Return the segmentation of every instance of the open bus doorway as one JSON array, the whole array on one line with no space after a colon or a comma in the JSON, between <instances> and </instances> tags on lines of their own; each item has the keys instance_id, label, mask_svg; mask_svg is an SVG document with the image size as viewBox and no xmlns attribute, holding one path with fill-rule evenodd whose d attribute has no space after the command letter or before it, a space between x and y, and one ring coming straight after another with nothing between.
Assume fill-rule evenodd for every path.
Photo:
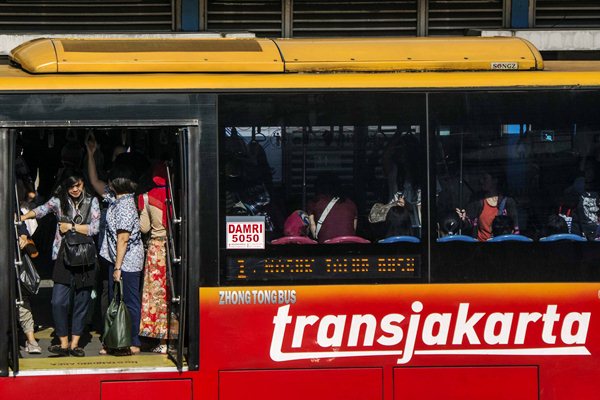
<instances>
[{"instance_id":1,"label":"open bus doorway","mask_svg":"<svg viewBox=\"0 0 600 400\"><path fill-rule=\"evenodd\" d=\"M84 320L85 328L78 345L85 351L85 357L57 357L48 351L49 346L58 344L52 312L53 273L55 254L54 239L57 234L57 218L52 212L42 218L29 220L25 224L37 252L33 262L42 280L37 294L29 294L16 278L12 298L17 302L12 317L12 371L21 373L46 371L59 373L63 370L92 370L116 368L182 369L184 346L182 333L185 323L184 293L186 272L181 262L181 204L184 191L181 166L183 145L181 138L187 128L175 126L113 126L102 127L65 127L57 126L8 130L14 146L14 204L23 213L41 206L57 194L57 190L67 170L79 170L84 178L84 190L98 198L102 216L108 206L89 179L87 141L95 141L94 162L99 180L107 182L110 169L124 161L134 170L137 186L134 198L139 211L148 206L148 193L162 185L167 215L159 224L150 223L149 231L140 238L145 243L144 260L152 237L162 225L163 261L159 263L162 268L146 275L142 269L140 286L141 314L142 340L141 353L130 357L116 357L100 354L102 347L100 340L104 324L104 313L110 301L108 294L108 272L102 257L98 257L94 282ZM20 321L23 317L22 308L27 308L33 318L34 334L40 353L29 351L34 347L24 335ZM156 170L165 170L164 180L157 183ZM94 238L98 251L103 239L101 234ZM71 297L69 322L73 312L73 302ZM105 229L101 220L99 231Z\"/></svg>"}]
</instances>

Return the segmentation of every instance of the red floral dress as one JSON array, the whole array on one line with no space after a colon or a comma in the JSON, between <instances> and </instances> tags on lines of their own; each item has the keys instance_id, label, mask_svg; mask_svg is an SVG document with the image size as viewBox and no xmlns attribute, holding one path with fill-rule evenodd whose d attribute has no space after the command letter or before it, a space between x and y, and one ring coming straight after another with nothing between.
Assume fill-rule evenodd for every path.
<instances>
[{"instance_id":1,"label":"red floral dress","mask_svg":"<svg viewBox=\"0 0 600 400\"><path fill-rule=\"evenodd\" d=\"M142 304L140 328L140 336L150 337L162 339L167 338L168 322L168 313L166 261L166 240L162 238L149 239L145 266L142 299Z\"/></svg>"}]
</instances>

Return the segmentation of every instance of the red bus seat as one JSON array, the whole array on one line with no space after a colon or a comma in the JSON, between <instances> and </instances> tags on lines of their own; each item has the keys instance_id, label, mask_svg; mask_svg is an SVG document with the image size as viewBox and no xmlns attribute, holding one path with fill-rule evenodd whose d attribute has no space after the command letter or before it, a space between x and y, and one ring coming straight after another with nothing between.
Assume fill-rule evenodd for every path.
<instances>
[{"instance_id":1,"label":"red bus seat","mask_svg":"<svg viewBox=\"0 0 600 400\"><path fill-rule=\"evenodd\" d=\"M370 243L370 241L361 237L357 236L340 236L324 241L325 244L332 244L351 243Z\"/></svg>"},{"instance_id":2,"label":"red bus seat","mask_svg":"<svg viewBox=\"0 0 600 400\"><path fill-rule=\"evenodd\" d=\"M271 241L271 244L275 245L296 244L304 245L305 244L317 244L317 242L305 236L285 236Z\"/></svg>"}]
</instances>

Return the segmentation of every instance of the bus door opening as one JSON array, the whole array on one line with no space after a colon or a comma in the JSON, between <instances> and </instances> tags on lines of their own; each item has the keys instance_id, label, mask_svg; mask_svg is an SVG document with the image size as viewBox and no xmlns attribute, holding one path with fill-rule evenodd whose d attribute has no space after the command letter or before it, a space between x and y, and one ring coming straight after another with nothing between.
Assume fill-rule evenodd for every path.
<instances>
[{"instance_id":1,"label":"bus door opening","mask_svg":"<svg viewBox=\"0 0 600 400\"><path fill-rule=\"evenodd\" d=\"M11 301L15 305L12 315L12 347L8 351L13 374L35 371L53 371L87 369L131 368L131 361L115 355L131 355L136 358L135 366L146 368L162 367L183 370L185 361L184 329L186 273L182 253L183 198L185 169L182 165L186 128L169 126L129 127L65 127L57 126L8 130L12 138L14 183L8 188L13 194L14 226L15 271ZM137 310L128 305L132 321L132 348L117 349L106 348L102 342L106 310L111 300L109 294L114 278L115 261L120 263L123 286L137 285ZM75 233L92 238L97 260L88 266L75 267L65 248L66 236ZM116 232L127 231L129 235L124 260L115 260L116 241L111 245L111 223L116 225ZM32 289L24 271L29 262L39 276L39 285ZM110 208L126 201L127 205L111 216Z\"/></svg>"}]
</instances>

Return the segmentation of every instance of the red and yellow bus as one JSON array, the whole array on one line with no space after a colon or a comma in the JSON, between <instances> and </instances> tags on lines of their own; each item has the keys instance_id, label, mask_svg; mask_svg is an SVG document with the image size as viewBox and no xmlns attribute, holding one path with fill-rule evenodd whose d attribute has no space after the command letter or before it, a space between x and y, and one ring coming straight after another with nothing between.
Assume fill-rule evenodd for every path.
<instances>
[{"instance_id":1,"label":"red and yellow bus","mask_svg":"<svg viewBox=\"0 0 600 400\"><path fill-rule=\"evenodd\" d=\"M600 246L597 242L600 211L600 68L597 62L544 62L532 44L515 38L401 39L314 39L74 40L65 38L36 40L16 48L0 71L0 177L6 189L0 193L0 330L0 398L55 399L263 399L528 399L555 400L596 398L600 388L597 376L600 360ZM168 355L96 356L55 358L25 355L19 348L18 312L19 288L15 275L14 198L15 161L24 156L34 171L40 196L49 192L63 150L91 132L104 147L107 168L110 163L110 142L144 153L148 159L171 159L175 214L171 226L171 320ZM316 241L306 233L307 214L316 222L323 213L314 202L319 178L327 175L341 205L354 211L353 231L336 237L343 223L332 210L321 222L333 237ZM296 215L301 230L289 233L285 220ZM43 313L43 301L32 297L34 318ZM462 221L455 210L469 214Z\"/></svg>"}]
</instances>

